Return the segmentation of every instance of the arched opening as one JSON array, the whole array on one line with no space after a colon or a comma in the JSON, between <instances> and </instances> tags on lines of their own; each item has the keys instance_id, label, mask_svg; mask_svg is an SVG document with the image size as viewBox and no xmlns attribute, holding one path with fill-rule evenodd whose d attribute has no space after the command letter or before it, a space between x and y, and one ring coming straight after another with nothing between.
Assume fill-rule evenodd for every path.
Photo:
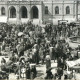
<instances>
[{"instance_id":1,"label":"arched opening","mask_svg":"<svg viewBox=\"0 0 80 80\"><path fill-rule=\"evenodd\" d=\"M16 9L13 7L11 7L10 10L10 18L16 18Z\"/></svg>"},{"instance_id":2,"label":"arched opening","mask_svg":"<svg viewBox=\"0 0 80 80\"><path fill-rule=\"evenodd\" d=\"M5 15L5 8L3 6L1 9L1 15Z\"/></svg>"},{"instance_id":3,"label":"arched opening","mask_svg":"<svg viewBox=\"0 0 80 80\"><path fill-rule=\"evenodd\" d=\"M70 7L68 5L66 8L66 14L70 14Z\"/></svg>"},{"instance_id":4,"label":"arched opening","mask_svg":"<svg viewBox=\"0 0 80 80\"><path fill-rule=\"evenodd\" d=\"M25 6L21 7L21 18L27 18L27 10Z\"/></svg>"},{"instance_id":5,"label":"arched opening","mask_svg":"<svg viewBox=\"0 0 80 80\"><path fill-rule=\"evenodd\" d=\"M59 14L59 7L57 5L55 8L55 14Z\"/></svg>"},{"instance_id":6,"label":"arched opening","mask_svg":"<svg viewBox=\"0 0 80 80\"><path fill-rule=\"evenodd\" d=\"M45 14L48 14L48 6L45 6Z\"/></svg>"},{"instance_id":7,"label":"arched opening","mask_svg":"<svg viewBox=\"0 0 80 80\"><path fill-rule=\"evenodd\" d=\"M33 6L31 10L31 17L32 19L37 18L38 18L38 8L35 6Z\"/></svg>"}]
</instances>

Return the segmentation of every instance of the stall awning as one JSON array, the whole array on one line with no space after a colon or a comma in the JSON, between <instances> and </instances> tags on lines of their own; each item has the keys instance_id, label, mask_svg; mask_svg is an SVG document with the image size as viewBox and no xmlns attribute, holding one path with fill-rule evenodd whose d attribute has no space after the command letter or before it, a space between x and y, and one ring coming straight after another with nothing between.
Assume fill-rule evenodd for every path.
<instances>
[{"instance_id":1,"label":"stall awning","mask_svg":"<svg viewBox=\"0 0 80 80\"><path fill-rule=\"evenodd\" d=\"M79 64L80 64L80 59L73 61L66 61L66 62L69 67L73 67Z\"/></svg>"}]
</instances>

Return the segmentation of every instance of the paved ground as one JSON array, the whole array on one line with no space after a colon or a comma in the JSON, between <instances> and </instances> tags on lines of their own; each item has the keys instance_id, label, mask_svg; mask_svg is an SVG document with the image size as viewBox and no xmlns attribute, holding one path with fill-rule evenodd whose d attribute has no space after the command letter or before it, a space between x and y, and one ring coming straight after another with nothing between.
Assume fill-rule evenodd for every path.
<instances>
[{"instance_id":1,"label":"paved ground","mask_svg":"<svg viewBox=\"0 0 80 80\"><path fill-rule=\"evenodd\" d=\"M46 65L45 64L43 65L40 64L36 66L37 72L37 76L36 80L38 78L39 79L40 78L44 78L45 77L46 69ZM55 73L55 67L57 66L57 63L54 63L53 59L51 62L51 67L53 67L54 69L52 69L52 73L54 74ZM10 74L9 75L9 80L17 80L16 77L17 76L13 73L12 73ZM0 56L0 63L1 61L1 59L4 57L8 62L8 58L5 58L5 56ZM1 63L0 64L1 66Z\"/></svg>"},{"instance_id":2,"label":"paved ground","mask_svg":"<svg viewBox=\"0 0 80 80\"><path fill-rule=\"evenodd\" d=\"M39 80L43 79L45 77L46 69L46 65L42 65L40 64L36 66L37 71L38 73L37 72L37 77L34 79L37 80L38 79ZM53 59L51 62L51 67L53 68L52 71L53 75L56 71L57 63L54 63ZM15 76L13 73L9 75L9 80L18 80L16 78L16 74ZM80 78L80 74L78 74L80 73L76 74L76 80L79 80ZM61 79L62 80L64 80L64 74ZM27 80L25 79L19 79L22 80ZM73 80L74 80L74 78L70 79Z\"/></svg>"},{"instance_id":3,"label":"paved ground","mask_svg":"<svg viewBox=\"0 0 80 80\"><path fill-rule=\"evenodd\" d=\"M37 80L38 79L39 80L43 79L45 77L46 71L46 65L44 64L45 65L38 64L40 65L36 65L37 73L37 77L34 79ZM54 63L53 59L51 62L51 67L54 69L51 70L54 75L56 73L57 63L56 62ZM10 73L12 74L9 74L9 80L17 80L17 75L13 74L15 73ZM80 74L78 74L80 73L76 74L76 80L79 80L80 78ZM63 75L61 80L64 80L64 76ZM5 56L3 56L1 57L0 55L0 61L1 63L1 58ZM27 80L25 79L19 79L22 80ZM8 58L5 59L8 61ZM72 80L74 80L73 78Z\"/></svg>"},{"instance_id":4,"label":"paved ground","mask_svg":"<svg viewBox=\"0 0 80 80\"><path fill-rule=\"evenodd\" d=\"M37 66L38 75L36 76L44 78L45 77L46 69L46 65L40 65L42 64L38 65ZM53 75L56 71L57 63L54 63L53 59L51 62L51 67L53 68L52 71Z\"/></svg>"},{"instance_id":5,"label":"paved ground","mask_svg":"<svg viewBox=\"0 0 80 80\"><path fill-rule=\"evenodd\" d=\"M40 64L36 66L37 72L37 78L35 80L40 78L44 78L45 77L46 69L46 65L42 65ZM51 63L51 67L54 67L54 69L52 69L52 73L54 74L55 72L55 68L57 65L58 64L53 62L55 61L51 61L52 65ZM15 76L13 72L12 74L9 75L9 80L18 80L16 78L16 74Z\"/></svg>"}]
</instances>

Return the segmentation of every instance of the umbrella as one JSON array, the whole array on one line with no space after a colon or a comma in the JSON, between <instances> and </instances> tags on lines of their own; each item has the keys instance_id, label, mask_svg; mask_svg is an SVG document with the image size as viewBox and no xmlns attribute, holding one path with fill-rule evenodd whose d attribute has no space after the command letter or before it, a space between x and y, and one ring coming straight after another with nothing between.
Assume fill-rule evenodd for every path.
<instances>
[{"instance_id":1,"label":"umbrella","mask_svg":"<svg viewBox=\"0 0 80 80\"><path fill-rule=\"evenodd\" d=\"M19 32L18 35L18 36L22 36L24 33L23 32Z\"/></svg>"}]
</instances>

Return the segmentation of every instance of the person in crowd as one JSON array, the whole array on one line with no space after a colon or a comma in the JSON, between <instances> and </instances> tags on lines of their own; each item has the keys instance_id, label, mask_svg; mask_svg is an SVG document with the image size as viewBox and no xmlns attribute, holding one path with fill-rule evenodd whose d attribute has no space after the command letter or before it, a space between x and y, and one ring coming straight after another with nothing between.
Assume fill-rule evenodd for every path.
<instances>
[{"instance_id":1,"label":"person in crowd","mask_svg":"<svg viewBox=\"0 0 80 80\"><path fill-rule=\"evenodd\" d=\"M45 79L50 79L51 80L53 77L53 75L51 71L52 68L48 68L50 69L46 70L46 74Z\"/></svg>"},{"instance_id":2,"label":"person in crowd","mask_svg":"<svg viewBox=\"0 0 80 80\"><path fill-rule=\"evenodd\" d=\"M25 56L25 51L27 51L26 55L29 55L25 58L29 57L29 62L32 63L36 63L36 65L39 64L40 60L41 60L43 65L46 60L46 70L48 70L51 66L51 60L54 59L54 63L56 59L57 61L57 65L58 63L57 67L60 68L62 68L58 70L58 73L61 75L60 71L62 71L61 69L64 69L64 63L66 59L65 60L65 56L67 55L67 57L70 61L69 57L70 59L69 54L71 53L68 53L66 54L68 48L70 48L68 47L70 46L66 47L66 42L61 42L60 38L61 36L63 37L64 35L64 38L66 34L69 36L71 36L71 30L73 29L68 29L67 27L65 28L63 23L63 26L57 25L59 26L55 26L55 27L50 24L46 24L46 25L43 29L43 27L39 25L35 25L30 21L26 24L21 24L17 25L13 24L9 25L11 24L2 25L2 32L0 33L2 37L1 52L6 50L5 49L6 47L10 47L10 51L12 51L14 52L10 54L13 54L10 58L13 63L18 62L19 62L19 60L21 56ZM34 68L33 67L30 71L30 69L31 68L27 67L28 70L26 72L26 78L29 79L30 77L31 72L36 74L34 76L35 77L37 73L36 73L36 69ZM47 77L48 75L47 79L49 76L50 75L52 75L51 71L47 71ZM19 63L22 65L26 65L24 60L23 60ZM4 59L2 59L2 63L6 63ZM21 32L22 32L22 35L21 36L17 35ZM65 34L62 33L66 32L65 33ZM27 74L28 73L30 74ZM61 79L61 76L60 77Z\"/></svg>"},{"instance_id":3,"label":"person in crowd","mask_svg":"<svg viewBox=\"0 0 80 80\"><path fill-rule=\"evenodd\" d=\"M30 78L33 79L37 76L37 71L35 66L32 66L30 72Z\"/></svg>"},{"instance_id":4,"label":"person in crowd","mask_svg":"<svg viewBox=\"0 0 80 80\"><path fill-rule=\"evenodd\" d=\"M57 58L56 57L56 48L54 47L53 46L52 53L53 58L54 62L55 62Z\"/></svg>"},{"instance_id":5,"label":"person in crowd","mask_svg":"<svg viewBox=\"0 0 80 80\"><path fill-rule=\"evenodd\" d=\"M59 57L59 59L57 61L57 67L60 68L64 69L65 62L64 61L63 57Z\"/></svg>"},{"instance_id":6,"label":"person in crowd","mask_svg":"<svg viewBox=\"0 0 80 80\"><path fill-rule=\"evenodd\" d=\"M46 58L46 70L50 68L51 66L51 59L49 53L47 53Z\"/></svg>"},{"instance_id":7,"label":"person in crowd","mask_svg":"<svg viewBox=\"0 0 80 80\"><path fill-rule=\"evenodd\" d=\"M3 58L2 57L1 63L4 63L5 65L6 61L4 58Z\"/></svg>"},{"instance_id":8,"label":"person in crowd","mask_svg":"<svg viewBox=\"0 0 80 80\"><path fill-rule=\"evenodd\" d=\"M30 73L31 75L30 69L30 65L28 60L26 63L26 67L25 65L26 69L26 79L30 79Z\"/></svg>"},{"instance_id":9,"label":"person in crowd","mask_svg":"<svg viewBox=\"0 0 80 80\"><path fill-rule=\"evenodd\" d=\"M61 78L63 74L63 69L61 68L59 68L57 69L58 79L62 79Z\"/></svg>"}]
</instances>

